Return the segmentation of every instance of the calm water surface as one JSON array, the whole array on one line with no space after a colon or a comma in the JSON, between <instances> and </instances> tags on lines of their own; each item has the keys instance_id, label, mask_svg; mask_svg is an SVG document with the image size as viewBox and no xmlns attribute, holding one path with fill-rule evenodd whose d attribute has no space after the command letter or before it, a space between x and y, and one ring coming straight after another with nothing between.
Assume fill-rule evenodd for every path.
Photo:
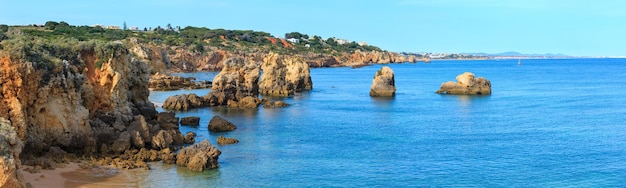
<instances>
[{"instance_id":1,"label":"calm water surface","mask_svg":"<svg viewBox=\"0 0 626 188\"><path fill-rule=\"evenodd\" d=\"M218 107L199 109L177 114L178 117L201 116L201 125L197 127L181 127L181 132L193 131L198 133L197 142L208 138L213 144L219 135L240 139L240 144L217 146L222 152L219 168L199 173L174 166L158 164L141 180L146 187L355 187L389 186L402 187L427 186L529 187L592 186L626 186L626 59L559 59L555 60L522 60L523 65L517 66L517 60L461 61L434 61L429 64L398 64L388 65L395 71L397 92L396 98L369 98L369 88L374 75L381 65L359 68L324 68L311 70L314 89L296 96L283 99L292 106L281 109L253 109L241 110ZM466 71L491 80L493 92L491 96L463 96L434 94L441 84ZM207 123L213 115L219 115L238 125L238 130L226 133L209 133ZM149 98L159 104L172 94L190 93L205 94L210 90L184 90L165 92L152 92ZM211 80L216 73L197 73L184 75Z\"/></svg>"}]
</instances>

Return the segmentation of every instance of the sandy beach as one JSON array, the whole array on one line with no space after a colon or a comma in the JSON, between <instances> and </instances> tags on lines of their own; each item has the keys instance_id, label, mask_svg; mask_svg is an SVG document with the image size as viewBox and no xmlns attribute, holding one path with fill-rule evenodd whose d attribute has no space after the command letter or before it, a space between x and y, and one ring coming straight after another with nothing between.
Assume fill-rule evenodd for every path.
<instances>
[{"instance_id":1,"label":"sandy beach","mask_svg":"<svg viewBox=\"0 0 626 188\"><path fill-rule=\"evenodd\" d=\"M96 188L119 187L139 187L137 179L143 173L148 173L144 170L122 170L106 167L96 167L82 168L79 163L71 163L65 165L65 167L52 170L41 170L37 173L32 173L22 170L28 168L34 168L31 166L22 166L21 172L25 178L26 182L31 184L33 188L54 188L58 187L75 188Z\"/></svg>"}]
</instances>

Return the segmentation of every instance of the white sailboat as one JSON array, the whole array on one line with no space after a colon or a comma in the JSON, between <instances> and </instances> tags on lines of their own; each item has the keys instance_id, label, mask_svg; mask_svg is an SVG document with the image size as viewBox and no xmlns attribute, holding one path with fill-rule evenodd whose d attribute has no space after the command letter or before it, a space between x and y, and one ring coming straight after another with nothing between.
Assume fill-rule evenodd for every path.
<instances>
[{"instance_id":1,"label":"white sailboat","mask_svg":"<svg viewBox=\"0 0 626 188\"><path fill-rule=\"evenodd\" d=\"M517 65L520 66L521 64L521 59L519 57L518 60Z\"/></svg>"}]
</instances>

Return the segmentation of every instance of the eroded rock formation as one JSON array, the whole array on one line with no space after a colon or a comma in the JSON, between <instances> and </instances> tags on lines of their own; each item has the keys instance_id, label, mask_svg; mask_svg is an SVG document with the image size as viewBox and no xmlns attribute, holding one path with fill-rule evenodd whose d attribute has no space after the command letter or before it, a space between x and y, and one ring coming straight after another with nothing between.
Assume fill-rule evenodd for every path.
<instances>
[{"instance_id":1,"label":"eroded rock formation","mask_svg":"<svg viewBox=\"0 0 626 188\"><path fill-rule=\"evenodd\" d=\"M301 56L287 56L271 53L263 59L262 70L263 68L263 76L259 84L259 92L264 95L279 96L288 96L300 91L312 89L312 83L309 66Z\"/></svg>"},{"instance_id":2,"label":"eroded rock formation","mask_svg":"<svg viewBox=\"0 0 626 188\"><path fill-rule=\"evenodd\" d=\"M370 96L375 97L388 97L395 96L396 91L394 73L392 69L387 66L383 66L380 70L378 70L373 79L370 91Z\"/></svg>"},{"instance_id":3,"label":"eroded rock formation","mask_svg":"<svg viewBox=\"0 0 626 188\"><path fill-rule=\"evenodd\" d=\"M456 77L457 82L450 81L442 84L439 90L436 91L436 93L449 94L474 95L487 95L491 94L491 85L490 81L482 77L476 78L474 74L469 72L464 72L466 73L461 74Z\"/></svg>"},{"instance_id":4,"label":"eroded rock formation","mask_svg":"<svg viewBox=\"0 0 626 188\"><path fill-rule=\"evenodd\" d=\"M221 153L221 151L214 147L207 139L203 141L198 143L181 149L177 155L176 164L180 166L184 166L193 171L203 172L206 169L211 169L219 167L218 158Z\"/></svg>"}]
</instances>

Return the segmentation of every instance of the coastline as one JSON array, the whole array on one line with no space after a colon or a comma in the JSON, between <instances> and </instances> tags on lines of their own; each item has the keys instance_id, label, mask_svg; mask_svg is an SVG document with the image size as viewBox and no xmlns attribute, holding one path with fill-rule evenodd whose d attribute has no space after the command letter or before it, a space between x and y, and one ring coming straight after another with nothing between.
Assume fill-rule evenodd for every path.
<instances>
[{"instance_id":1,"label":"coastline","mask_svg":"<svg viewBox=\"0 0 626 188\"><path fill-rule=\"evenodd\" d=\"M79 163L71 163L67 164L63 167L57 168L53 170L39 170L39 172L31 173L23 169L31 168L31 169L35 167L23 165L20 170L26 182L33 188L59 187L74 188L92 188L115 187L138 187L139 185L136 179L141 177L143 173L131 173L130 170L123 170L110 167L92 165L87 161L82 161ZM149 171L145 171L147 174Z\"/></svg>"}]
</instances>

